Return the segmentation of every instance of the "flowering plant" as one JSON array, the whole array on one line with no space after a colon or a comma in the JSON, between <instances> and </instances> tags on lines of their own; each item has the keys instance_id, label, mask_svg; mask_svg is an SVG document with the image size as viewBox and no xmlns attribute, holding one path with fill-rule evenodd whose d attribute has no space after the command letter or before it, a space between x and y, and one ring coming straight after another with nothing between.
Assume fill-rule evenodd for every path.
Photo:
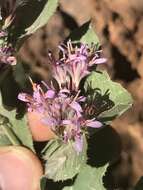
<instances>
[{"instance_id":1,"label":"flowering plant","mask_svg":"<svg viewBox=\"0 0 143 190\"><path fill-rule=\"evenodd\" d=\"M122 86L117 83L113 82L105 71L101 70L98 66L107 62L99 45L98 39L90 23L88 22L76 30L79 35L79 38L74 39L74 32L71 34L66 43L59 44L59 58L55 58L51 52L48 52L47 65L49 61L51 76L49 83L43 81L35 83L32 77L27 77L27 73L18 55L19 50L25 40L39 28L45 25L56 9L58 4L58 0L49 0L43 1L33 0L31 5L29 0L25 1L14 1L6 15L3 16L3 21L0 34L0 71L3 76L4 68L8 71L0 81L1 98L0 123L1 130L0 137L0 146L13 145L17 145L24 146L36 153L37 157L39 156L44 169L43 177L41 175L41 189L44 190L46 181L52 180L54 186L57 182L71 179L72 183L70 187L62 182L62 190L74 189L77 190L84 189L88 190L97 189L105 189L102 179L111 160L106 160L104 164L98 165L91 163L92 158L94 158L94 162L100 153L92 147L93 143L96 147L100 146L101 141L96 144L96 140L102 131L106 138L106 129L110 129L109 125L114 118L120 115L128 109L132 104L132 99L130 95ZM30 121L24 116L32 113L36 114L36 117L31 120L36 121L36 129L40 135L45 125L45 134L47 129L51 131L54 136L50 139L44 139L44 149L36 149L33 129L30 128ZM27 17L31 18L30 21L23 18L23 12L29 9ZM89 183L83 180L89 175ZM3 10L7 4L2 4ZM89 142L95 138L95 143ZM96 182L92 177L95 174ZM34 8L39 6L36 10ZM82 36L80 33L82 30Z\"/></svg>"},{"instance_id":2,"label":"flowering plant","mask_svg":"<svg viewBox=\"0 0 143 190\"><path fill-rule=\"evenodd\" d=\"M29 112L30 111L35 111L43 114L41 119L50 129L66 143L72 140L75 142L75 148L77 152L81 152L83 144L83 134L87 127L98 128L102 126L101 122L97 121L96 118L88 119L87 120L86 115L80 104L86 102L86 97L80 95L80 83L83 78L90 74L90 67L95 64L99 64L105 62L105 59L99 57L98 52L92 50L92 53L88 46L83 44L79 47L73 47L70 41L67 44L66 50L60 47L62 49L63 55L58 62L50 57L51 59L53 77L56 81L58 85L58 90L55 89L53 85L51 85L52 87L47 86L43 81L43 83L46 87L46 92L44 92L40 86L32 82L33 90L33 96L24 93L20 93L18 97L21 101L27 102Z\"/></svg>"}]
</instances>

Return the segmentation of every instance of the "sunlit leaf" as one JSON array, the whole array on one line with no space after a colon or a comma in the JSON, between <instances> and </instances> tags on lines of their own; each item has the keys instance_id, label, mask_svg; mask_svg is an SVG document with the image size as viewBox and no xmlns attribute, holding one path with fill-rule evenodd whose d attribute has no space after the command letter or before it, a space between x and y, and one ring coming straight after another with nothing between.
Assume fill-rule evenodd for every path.
<instances>
[{"instance_id":1,"label":"sunlit leaf","mask_svg":"<svg viewBox=\"0 0 143 190\"><path fill-rule=\"evenodd\" d=\"M11 145L11 143L7 136L5 134L2 128L1 129L1 124L0 126L0 146L7 145Z\"/></svg>"},{"instance_id":2,"label":"sunlit leaf","mask_svg":"<svg viewBox=\"0 0 143 190\"><path fill-rule=\"evenodd\" d=\"M104 176L108 165L106 164L105 166L97 168L94 168L90 166L86 165L80 172L75 181L74 185L69 187L66 187L62 190L106 190L103 184L103 176Z\"/></svg>"},{"instance_id":3,"label":"sunlit leaf","mask_svg":"<svg viewBox=\"0 0 143 190\"><path fill-rule=\"evenodd\" d=\"M20 142L18 138L13 131L11 127L11 125L8 118L6 116L0 115L0 140L1 140L0 144L3 145L9 145L7 144L16 145L20 145Z\"/></svg>"},{"instance_id":4,"label":"sunlit leaf","mask_svg":"<svg viewBox=\"0 0 143 190\"><path fill-rule=\"evenodd\" d=\"M97 45L98 47L99 45L99 40L98 36L97 36L95 31L92 26L90 22L87 22L81 26L73 31L71 33L69 37L67 38L70 39L71 39L71 41L76 43L80 42L85 43L91 45L93 43Z\"/></svg>"},{"instance_id":5,"label":"sunlit leaf","mask_svg":"<svg viewBox=\"0 0 143 190\"><path fill-rule=\"evenodd\" d=\"M6 110L3 106L1 96L0 97L0 109L1 119L2 117L7 119L7 122L2 124L6 126L7 124L8 126L12 132L16 137L21 144L29 148L34 151L33 142L31 134L29 129L27 125L27 120L24 116L22 119L17 119L16 116L16 112L15 110L11 111Z\"/></svg>"},{"instance_id":6,"label":"sunlit leaf","mask_svg":"<svg viewBox=\"0 0 143 190\"><path fill-rule=\"evenodd\" d=\"M16 9L15 14L14 20L8 28L9 32L10 32L9 37L9 41L13 43L12 44L18 48L20 48L26 37L32 34L37 30L46 24L50 18L54 13L55 12L58 5L58 0L29 0L23 1L25 0L19 0L19 4Z\"/></svg>"},{"instance_id":7,"label":"sunlit leaf","mask_svg":"<svg viewBox=\"0 0 143 190\"><path fill-rule=\"evenodd\" d=\"M106 71L98 72L92 72L85 82L84 88L87 95L88 96L89 95L94 96L93 100L93 104L97 104L95 106L96 109L98 105L98 108L99 114L98 118L102 119L104 121L109 122L114 118L117 116L119 116L122 114L132 106L133 101L131 96L127 90L123 88L120 84L112 81L109 77ZM101 114L100 112L101 109ZM95 101L94 99L95 97Z\"/></svg>"},{"instance_id":8,"label":"sunlit leaf","mask_svg":"<svg viewBox=\"0 0 143 190\"><path fill-rule=\"evenodd\" d=\"M69 179L74 177L80 170L84 165L86 162L86 151L87 149L86 140L84 139L83 151L81 153L77 153L73 146L73 143L71 142L64 144L60 142L57 140L51 142L47 148L46 153L44 157L46 161L45 170L45 176L50 179L52 179L55 181L57 181Z\"/></svg>"},{"instance_id":9,"label":"sunlit leaf","mask_svg":"<svg viewBox=\"0 0 143 190\"><path fill-rule=\"evenodd\" d=\"M54 13L55 12L58 5L58 0L48 0L44 7L43 8L43 9L35 21L30 27L26 29L26 35L32 34L33 33L38 29L45 25L48 21L50 18Z\"/></svg>"}]
</instances>

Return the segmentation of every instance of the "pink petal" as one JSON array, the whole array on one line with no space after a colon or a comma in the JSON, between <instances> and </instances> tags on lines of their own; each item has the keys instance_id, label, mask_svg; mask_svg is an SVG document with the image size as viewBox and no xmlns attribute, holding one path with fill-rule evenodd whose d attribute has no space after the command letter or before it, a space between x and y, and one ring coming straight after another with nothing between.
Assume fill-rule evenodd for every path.
<instances>
[{"instance_id":1,"label":"pink petal","mask_svg":"<svg viewBox=\"0 0 143 190\"><path fill-rule=\"evenodd\" d=\"M94 121L90 120L92 121L88 120L90 121L87 120L86 126L94 128L98 128L102 127L102 123L98 121Z\"/></svg>"},{"instance_id":2,"label":"pink petal","mask_svg":"<svg viewBox=\"0 0 143 190\"><path fill-rule=\"evenodd\" d=\"M78 153L82 152L83 146L83 137L81 135L80 137L76 137L75 140L74 147L77 152Z\"/></svg>"},{"instance_id":3,"label":"pink petal","mask_svg":"<svg viewBox=\"0 0 143 190\"><path fill-rule=\"evenodd\" d=\"M25 102L29 102L29 98L28 100L27 95L26 93L21 93L19 94L18 95L18 99Z\"/></svg>"},{"instance_id":4,"label":"pink petal","mask_svg":"<svg viewBox=\"0 0 143 190\"><path fill-rule=\"evenodd\" d=\"M54 98L55 94L55 91L53 90L48 90L45 94L45 98L50 98L50 99Z\"/></svg>"},{"instance_id":5,"label":"pink petal","mask_svg":"<svg viewBox=\"0 0 143 190\"><path fill-rule=\"evenodd\" d=\"M100 58L95 60L95 64L101 64L106 62L108 60L105 58Z\"/></svg>"}]
</instances>

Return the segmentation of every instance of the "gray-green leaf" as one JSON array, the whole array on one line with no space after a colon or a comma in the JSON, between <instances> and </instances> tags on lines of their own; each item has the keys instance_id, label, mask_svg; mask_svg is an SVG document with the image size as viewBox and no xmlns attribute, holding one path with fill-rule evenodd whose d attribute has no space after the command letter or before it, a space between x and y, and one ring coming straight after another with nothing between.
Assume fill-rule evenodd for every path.
<instances>
[{"instance_id":1,"label":"gray-green leaf","mask_svg":"<svg viewBox=\"0 0 143 190\"><path fill-rule=\"evenodd\" d=\"M98 168L94 168L90 166L86 165L81 171L77 177L73 186L69 187L66 187L62 190L105 190L105 188L103 184L103 177L105 174L106 170L108 166L107 163L106 165Z\"/></svg>"},{"instance_id":2,"label":"gray-green leaf","mask_svg":"<svg viewBox=\"0 0 143 190\"><path fill-rule=\"evenodd\" d=\"M16 137L21 144L29 148L34 151L33 142L31 134L29 129L27 125L27 122L26 117L25 117L21 119L16 119L16 112L15 110L11 111L6 110L3 106L1 96L0 94L0 111L1 117L6 118L7 120L6 124L5 121L3 124L6 128L6 125L8 125L7 127L9 127L11 131Z\"/></svg>"},{"instance_id":3,"label":"gray-green leaf","mask_svg":"<svg viewBox=\"0 0 143 190\"><path fill-rule=\"evenodd\" d=\"M14 20L8 28L8 29L10 33L9 39L12 44L18 48L20 48L26 37L32 34L38 29L45 25L56 10L56 9L58 5L58 0L19 0L19 6L18 4L15 12L15 16ZM18 41L18 45L17 43Z\"/></svg>"},{"instance_id":4,"label":"gray-green leaf","mask_svg":"<svg viewBox=\"0 0 143 190\"><path fill-rule=\"evenodd\" d=\"M87 22L81 26L73 31L68 38L69 39L71 39L71 41L76 43L80 42L91 45L93 43L97 45L98 47L99 45L99 39L90 22Z\"/></svg>"},{"instance_id":5,"label":"gray-green leaf","mask_svg":"<svg viewBox=\"0 0 143 190\"><path fill-rule=\"evenodd\" d=\"M26 29L26 35L32 34L33 33L38 29L45 25L48 21L50 18L54 13L55 12L58 5L58 0L48 0L44 7L43 8L43 9L35 21L30 27Z\"/></svg>"},{"instance_id":6,"label":"gray-green leaf","mask_svg":"<svg viewBox=\"0 0 143 190\"><path fill-rule=\"evenodd\" d=\"M1 124L0 126L0 146L6 145L10 145L11 143L7 136L5 134L2 128L1 129Z\"/></svg>"},{"instance_id":7,"label":"gray-green leaf","mask_svg":"<svg viewBox=\"0 0 143 190\"><path fill-rule=\"evenodd\" d=\"M18 138L15 134L11 128L11 124L9 122L8 118L2 115L0 115L0 138L2 147L4 145L20 145L20 142Z\"/></svg>"},{"instance_id":8,"label":"gray-green leaf","mask_svg":"<svg viewBox=\"0 0 143 190\"><path fill-rule=\"evenodd\" d=\"M110 122L111 120L117 116L119 116L122 114L132 106L133 101L131 96L126 89L125 89L118 83L112 81L106 71L101 71L99 72L92 72L90 76L86 79L84 87L85 90L88 95L94 96L96 97L96 101L92 103L96 104L98 104L94 106L97 108L97 105L100 107L98 108L104 111L100 113L98 117L99 118L106 122ZM97 112L99 111L98 109ZM98 97L97 95L98 93Z\"/></svg>"},{"instance_id":9,"label":"gray-green leaf","mask_svg":"<svg viewBox=\"0 0 143 190\"><path fill-rule=\"evenodd\" d=\"M58 141L59 140L51 141L51 142L47 148L46 152L44 157L46 161L45 170L45 176L50 179L52 179L55 181L57 181L69 179L74 177L80 171L81 167L83 167L86 162L87 159L86 154L87 146L85 138L84 139L83 151L81 153L77 153L73 146L73 143L71 142L64 144L63 143Z\"/></svg>"}]
</instances>

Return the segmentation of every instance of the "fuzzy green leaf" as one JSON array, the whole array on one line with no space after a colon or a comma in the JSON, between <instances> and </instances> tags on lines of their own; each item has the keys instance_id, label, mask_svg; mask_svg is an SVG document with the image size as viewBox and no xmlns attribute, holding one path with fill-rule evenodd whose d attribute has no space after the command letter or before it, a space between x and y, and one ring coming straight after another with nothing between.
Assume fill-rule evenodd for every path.
<instances>
[{"instance_id":1,"label":"fuzzy green leaf","mask_svg":"<svg viewBox=\"0 0 143 190\"><path fill-rule=\"evenodd\" d=\"M23 119L18 119L14 118L14 112L13 114L13 119L11 120L10 121L12 125L12 129L22 144L23 145L29 148L34 151L32 136L29 129L27 125L27 121L26 117L22 118Z\"/></svg>"},{"instance_id":2,"label":"fuzzy green leaf","mask_svg":"<svg viewBox=\"0 0 143 190\"><path fill-rule=\"evenodd\" d=\"M19 142L23 145L29 148L34 151L33 142L31 134L29 129L27 125L27 121L25 117L21 119L17 119L16 116L16 112L15 110L11 111L6 110L3 106L1 96L0 97L0 113L1 117L0 118L3 118L7 120L7 121L2 123L2 120L0 120L4 127L6 134L5 133L6 137L8 135L14 139L13 135L14 136L16 137L15 142L17 138L18 143Z\"/></svg>"},{"instance_id":3,"label":"fuzzy green leaf","mask_svg":"<svg viewBox=\"0 0 143 190\"><path fill-rule=\"evenodd\" d=\"M1 128L1 123L0 125L0 146L7 145L11 145L11 143L7 136L6 136L2 127ZM1 122L1 118L0 120Z\"/></svg>"},{"instance_id":4,"label":"fuzzy green leaf","mask_svg":"<svg viewBox=\"0 0 143 190\"><path fill-rule=\"evenodd\" d=\"M11 143L8 138L4 135L0 134L0 146L12 145L11 144Z\"/></svg>"},{"instance_id":5,"label":"fuzzy green leaf","mask_svg":"<svg viewBox=\"0 0 143 190\"><path fill-rule=\"evenodd\" d=\"M64 143L57 141L59 140L51 141L51 142L47 148L44 158L46 160L45 171L45 176L50 179L52 179L55 181L57 181L64 180L72 178L80 171L81 167L83 167L86 162L86 154L87 146L85 138L84 140L83 150L82 152L78 154L75 150L72 142L66 143L68 144L62 144Z\"/></svg>"},{"instance_id":6,"label":"fuzzy green leaf","mask_svg":"<svg viewBox=\"0 0 143 190\"><path fill-rule=\"evenodd\" d=\"M0 115L0 133L1 131L0 136L1 138L0 139L4 141L1 141L1 145L5 145L9 144L14 145L20 145L20 141L19 140L16 136L12 129L11 128L11 124L9 122L8 118L2 115Z\"/></svg>"},{"instance_id":7,"label":"fuzzy green leaf","mask_svg":"<svg viewBox=\"0 0 143 190\"><path fill-rule=\"evenodd\" d=\"M35 21L30 27L26 29L26 34L28 35L33 33L38 29L45 25L48 21L52 15L53 15L57 8L58 4L58 0L48 0L40 14Z\"/></svg>"},{"instance_id":8,"label":"fuzzy green leaf","mask_svg":"<svg viewBox=\"0 0 143 190\"><path fill-rule=\"evenodd\" d=\"M103 176L104 176L108 165L106 164L105 166L97 168L94 168L90 166L86 165L81 171L77 177L73 186L69 187L66 187L62 190L105 190L105 188L103 184Z\"/></svg>"},{"instance_id":9,"label":"fuzzy green leaf","mask_svg":"<svg viewBox=\"0 0 143 190\"><path fill-rule=\"evenodd\" d=\"M106 122L110 122L111 120L117 116L119 116L122 114L132 106L133 101L131 96L126 89L125 89L118 83L112 81L109 77L106 71L98 72L92 72L90 76L86 79L84 87L86 93L90 100L90 98L91 98L95 107L96 110L97 108L97 113L95 113L95 115L97 114L99 118Z\"/></svg>"},{"instance_id":10,"label":"fuzzy green leaf","mask_svg":"<svg viewBox=\"0 0 143 190\"><path fill-rule=\"evenodd\" d=\"M46 24L50 18L54 13L55 12L58 5L58 0L20 0L15 12L15 18L14 20L8 28L8 29L10 33L9 37L9 41L13 44L19 49L26 38L26 37L32 34L37 30ZM18 45L17 43L18 41Z\"/></svg>"},{"instance_id":11,"label":"fuzzy green leaf","mask_svg":"<svg viewBox=\"0 0 143 190\"><path fill-rule=\"evenodd\" d=\"M76 43L80 42L85 43L91 45L93 43L97 45L98 47L99 45L99 39L97 35L96 34L96 33L91 25L91 23L89 22L87 22L81 26L73 31L68 38L69 39L71 39L71 41Z\"/></svg>"}]
</instances>

